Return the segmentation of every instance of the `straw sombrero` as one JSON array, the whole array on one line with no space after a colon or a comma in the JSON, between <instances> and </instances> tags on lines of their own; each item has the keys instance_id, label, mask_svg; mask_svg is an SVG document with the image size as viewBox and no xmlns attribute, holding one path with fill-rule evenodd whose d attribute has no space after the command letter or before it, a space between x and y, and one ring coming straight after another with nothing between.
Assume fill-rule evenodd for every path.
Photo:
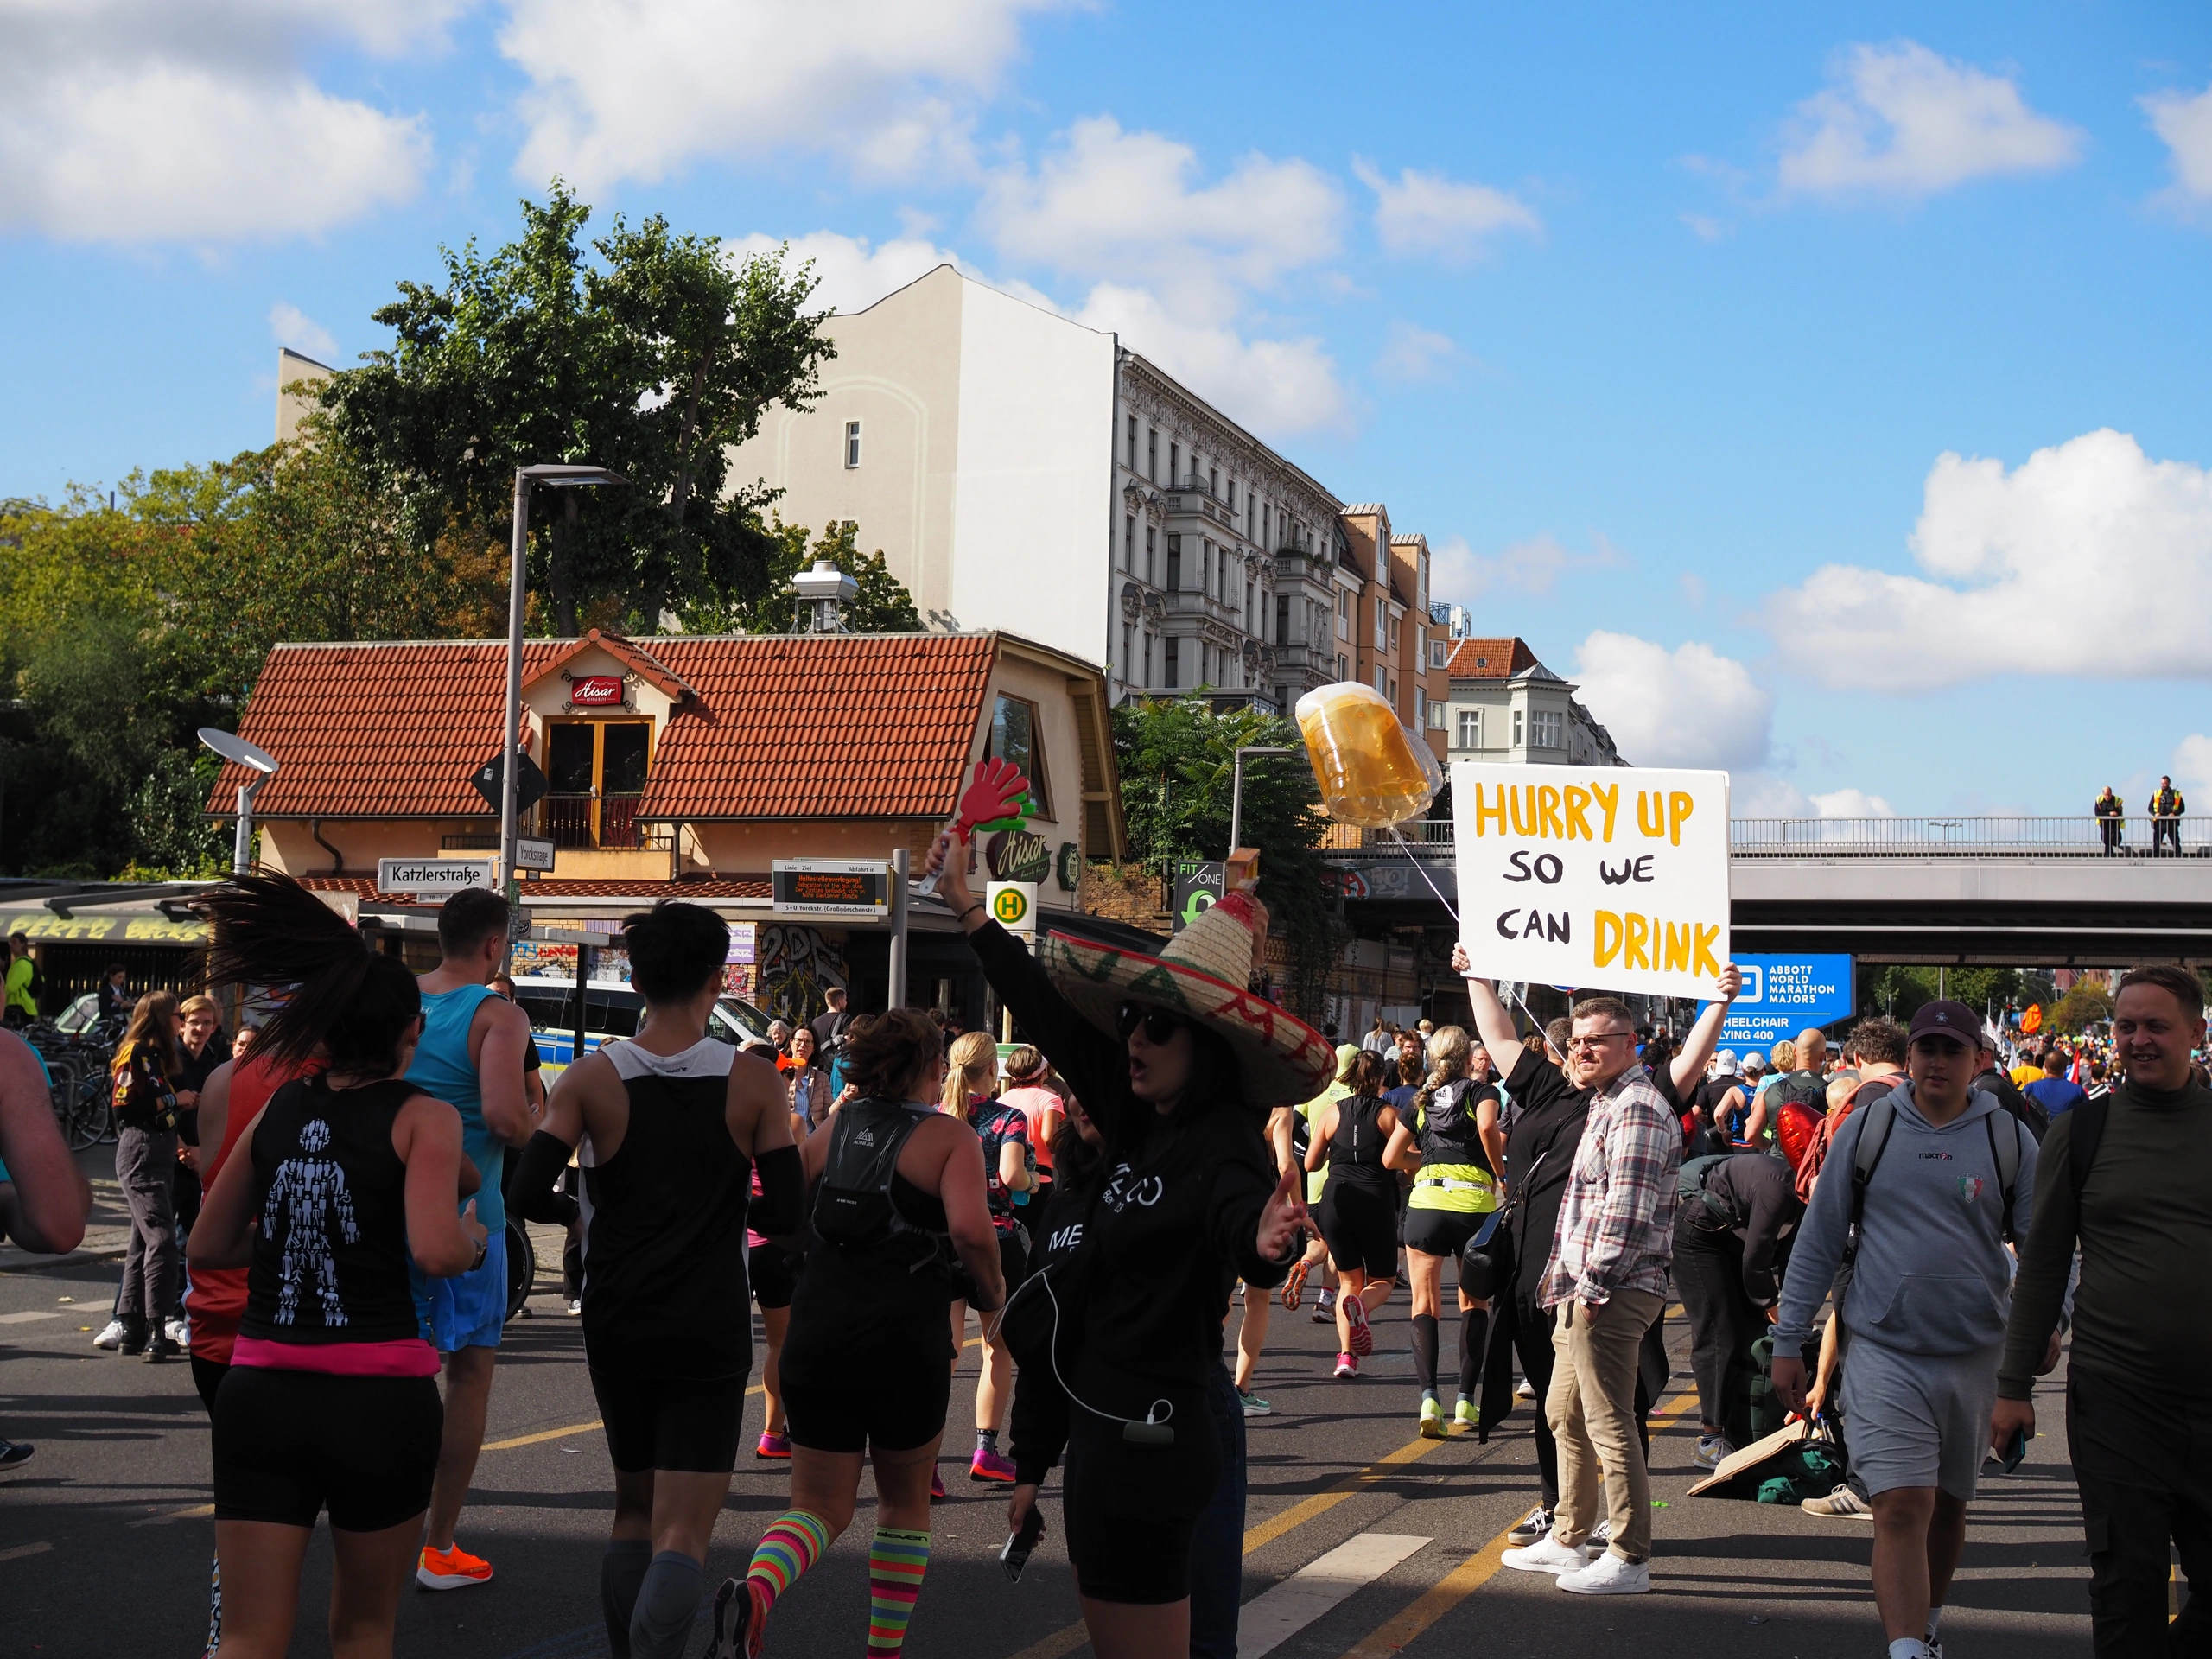
<instances>
[{"instance_id":1,"label":"straw sombrero","mask_svg":"<svg viewBox=\"0 0 2212 1659\"><path fill-rule=\"evenodd\" d=\"M1258 939L1265 937L1268 914L1256 898L1234 892L1207 909L1155 957L1052 931L1039 944L1040 963L1071 1006L1097 1027L1114 1034L1117 1007L1128 1000L1160 1006L1216 1032L1228 1042L1239 1061L1248 1103L1269 1107L1309 1100L1336 1076L1335 1053L1321 1034L1280 1007L1246 990Z\"/></svg>"}]
</instances>

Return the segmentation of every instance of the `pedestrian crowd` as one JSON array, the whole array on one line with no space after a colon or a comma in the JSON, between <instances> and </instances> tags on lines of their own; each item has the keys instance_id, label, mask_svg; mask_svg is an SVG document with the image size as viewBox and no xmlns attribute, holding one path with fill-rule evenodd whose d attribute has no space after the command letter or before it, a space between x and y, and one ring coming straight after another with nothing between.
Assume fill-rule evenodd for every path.
<instances>
[{"instance_id":1,"label":"pedestrian crowd","mask_svg":"<svg viewBox=\"0 0 2212 1659\"><path fill-rule=\"evenodd\" d=\"M541 1085L528 1018L502 988L508 910L495 893L457 893L439 913L440 965L419 978L287 878L240 876L209 898L211 983L286 989L229 1038L212 1001L154 991L132 1003L113 1078L131 1239L106 1345L159 1363L184 1349L210 1421L216 1527L207 1651L284 1653L315 1521L331 1521L333 1643L348 1653L389 1653L400 1586L461 1592L495 1573L460 1539L510 1301L507 1214L570 1229L569 1289L613 1466L613 1513L599 1584L613 1653L676 1659L705 1611L711 1659L759 1655L781 1602L853 1522L864 1469L876 1483L865 1649L896 1659L927 1578L953 1372L973 1321L982 1348L969 1478L1006 1490L1010 1574L1044 1531L1050 1474L1091 1645L1103 1657L1235 1654L1243 1528L1245 1419L1271 1414L1255 1375L1276 1304L1335 1326L1335 1378L1357 1380L1378 1309L1408 1282L1418 1435L1485 1439L1532 1398L1537 1487L1503 1560L1576 1594L1641 1594L1654 1586L1648 1419L1668 1380L1662 1313L1677 1298L1688 1321L1706 1484L1872 1528L1872 1591L1891 1659L1941 1658L1942 1611L1985 1466L2016 1467L2035 1425L2034 1385L2073 1333L2066 1397L2100 1653L2204 1652L2212 1615L2165 1616L2169 1548L2190 1571L2212 1541L2212 1336L2192 1275L2212 1247L2212 1117L2201 982L2186 969L2151 966L2121 978L2108 1035L2012 1044L1955 1001L1795 1037L1761 1056L1719 1049L1736 970L1679 1042L1600 995L1526 1037L1491 983L1467 977L1471 1022L1329 1039L1244 994L1266 912L1249 893L1230 893L1155 957L1052 935L1031 950L985 915L946 836L931 860L993 992L1027 1040L1008 1051L938 1013L855 1013L837 989L819 1017L740 1047L711 1035L728 929L708 909L668 900L625 923L640 1022ZM0 1228L29 1249L73 1249L89 1198L47 1111L34 1053L0 1038ZM753 1456L789 1467L789 1505L761 1531L745 1571L709 1591L703 1564L738 1458L758 1306L768 1417Z\"/></svg>"}]
</instances>

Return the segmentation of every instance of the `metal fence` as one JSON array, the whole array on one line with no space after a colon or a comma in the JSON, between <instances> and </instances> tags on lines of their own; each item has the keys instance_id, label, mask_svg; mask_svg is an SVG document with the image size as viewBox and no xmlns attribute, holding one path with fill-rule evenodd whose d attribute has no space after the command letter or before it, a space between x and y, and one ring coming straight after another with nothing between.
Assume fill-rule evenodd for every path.
<instances>
[{"instance_id":1,"label":"metal fence","mask_svg":"<svg viewBox=\"0 0 2212 1659\"><path fill-rule=\"evenodd\" d=\"M2014 817L1958 815L1853 818L1739 818L1730 821L1730 846L1733 857L1960 857L2039 860L2109 857L2212 857L2212 817L2193 817L2154 820L2142 815L2115 821L2087 817ZM1449 820L1420 820L1383 831L1332 823L1324 830L1324 854L1338 861L1360 861L1401 856L1398 837L1421 855L1448 860L1454 851L1454 826Z\"/></svg>"}]
</instances>

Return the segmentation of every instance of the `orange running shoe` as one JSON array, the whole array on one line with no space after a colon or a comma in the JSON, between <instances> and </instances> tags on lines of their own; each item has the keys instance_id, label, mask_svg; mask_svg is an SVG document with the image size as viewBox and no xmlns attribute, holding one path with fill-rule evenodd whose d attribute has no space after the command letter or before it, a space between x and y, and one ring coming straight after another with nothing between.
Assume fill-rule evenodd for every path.
<instances>
[{"instance_id":1,"label":"orange running shoe","mask_svg":"<svg viewBox=\"0 0 2212 1659\"><path fill-rule=\"evenodd\" d=\"M416 1578L418 1587L423 1590L446 1591L489 1582L493 1576L492 1564L460 1548L457 1544L452 1548L441 1551L426 1546L421 1550Z\"/></svg>"}]
</instances>

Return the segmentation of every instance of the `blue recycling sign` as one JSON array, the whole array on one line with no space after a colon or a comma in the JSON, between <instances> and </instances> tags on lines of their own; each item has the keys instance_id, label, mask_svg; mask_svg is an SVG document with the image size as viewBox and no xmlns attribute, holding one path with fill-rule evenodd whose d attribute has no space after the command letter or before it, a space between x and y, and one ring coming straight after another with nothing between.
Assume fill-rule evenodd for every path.
<instances>
[{"instance_id":1,"label":"blue recycling sign","mask_svg":"<svg viewBox=\"0 0 2212 1659\"><path fill-rule=\"evenodd\" d=\"M1822 1027L1854 1014L1854 959L1850 954L1737 954L1732 958L1743 974L1743 987L1724 1024L1719 1039L1724 1047L1765 1049L1808 1027Z\"/></svg>"}]
</instances>

